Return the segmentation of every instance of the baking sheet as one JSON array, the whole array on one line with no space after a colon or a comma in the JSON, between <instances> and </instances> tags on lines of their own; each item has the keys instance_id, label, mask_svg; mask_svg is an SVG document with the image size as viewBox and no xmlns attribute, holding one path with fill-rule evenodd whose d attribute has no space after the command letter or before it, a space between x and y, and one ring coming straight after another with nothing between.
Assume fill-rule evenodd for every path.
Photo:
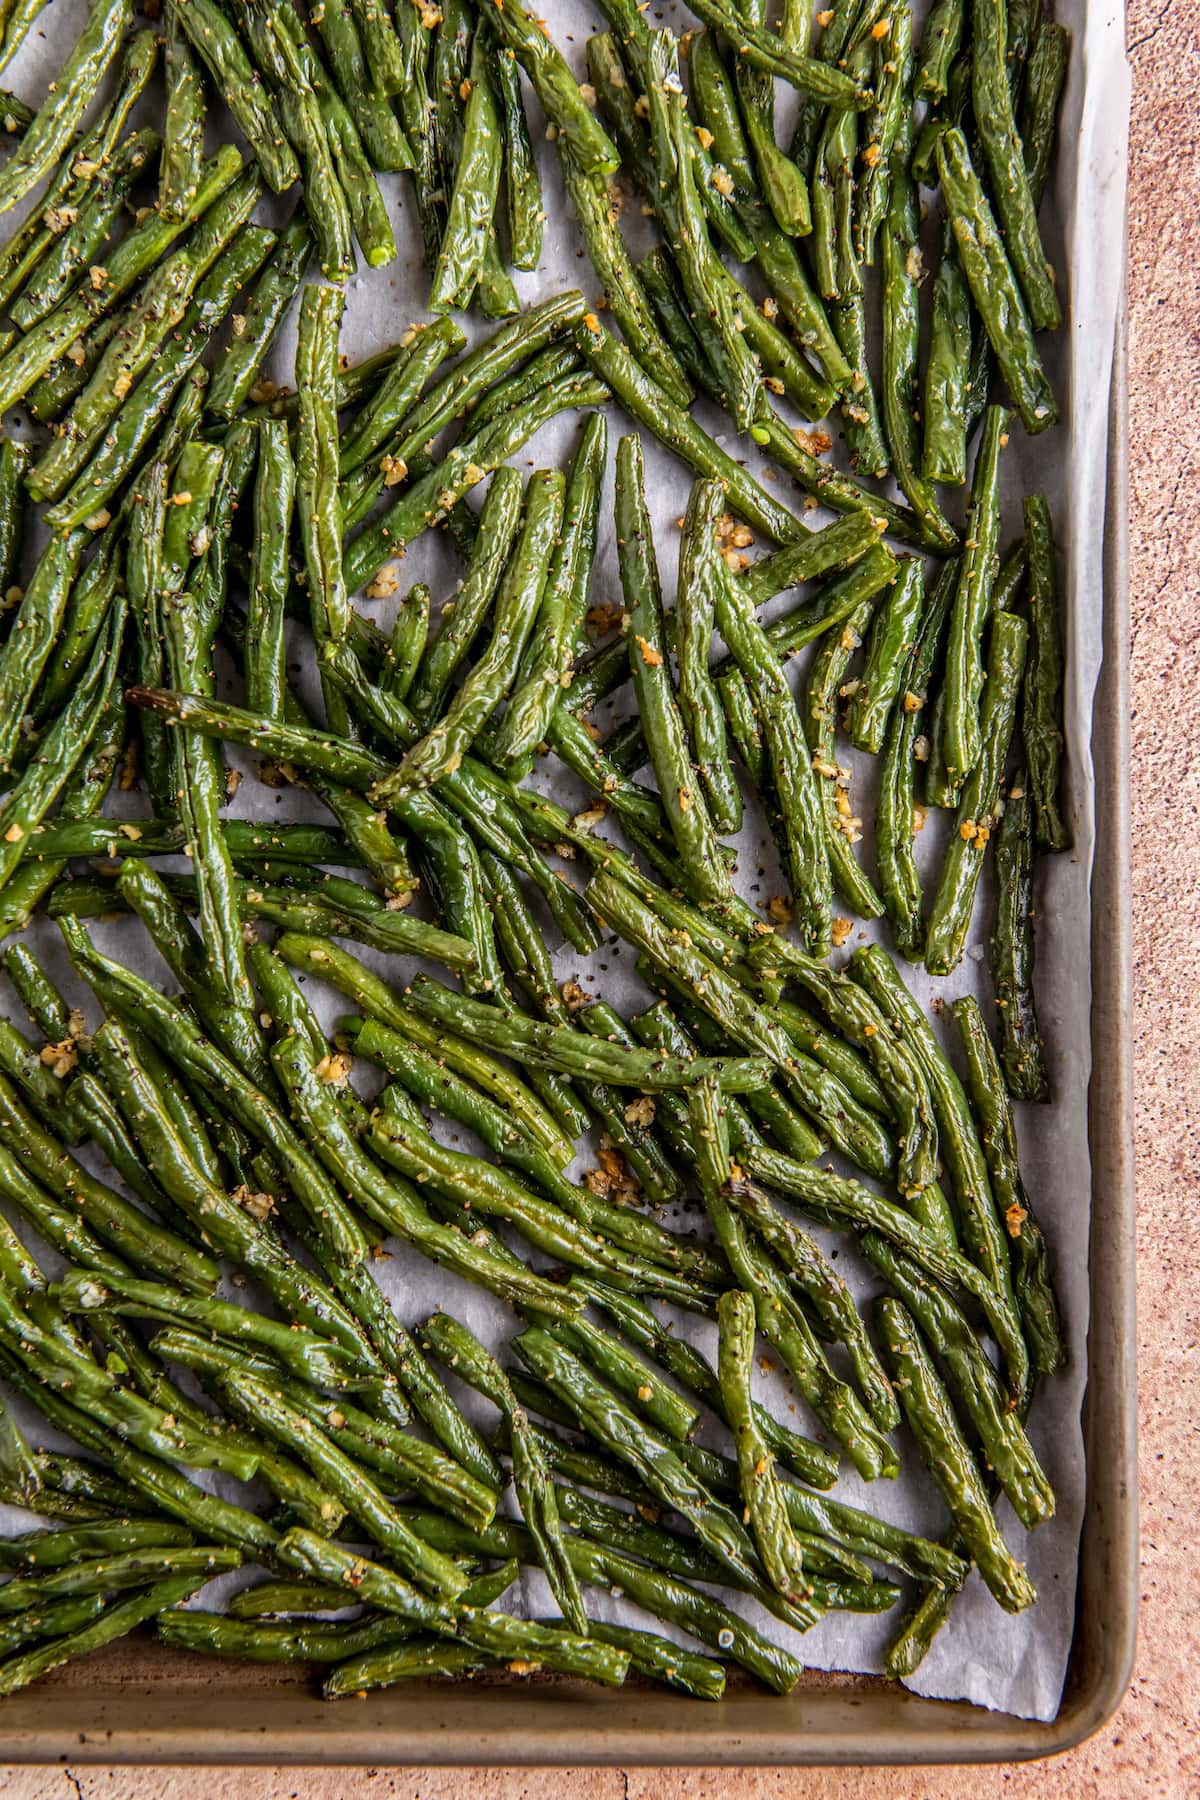
<instances>
[{"instance_id":1,"label":"baking sheet","mask_svg":"<svg viewBox=\"0 0 1200 1800\"><path fill-rule=\"evenodd\" d=\"M1001 1522L1014 1549L1026 1559L1041 1596L1038 1607L1014 1620L999 1610L974 1575L911 1687L924 1694L970 1701L1045 1720L1057 1709L1071 1636L1084 1474L1080 1419L1088 1304L1086 1252L1090 1190L1085 1108L1090 1064L1089 893L1093 835L1090 721L1100 654L1101 539L1111 346L1121 278L1127 76L1123 56L1123 17L1116 9L1063 0L1057 15L1074 32L1072 66L1061 119L1063 151L1042 215L1048 247L1069 294L1070 325L1046 353L1063 406L1063 423L1032 443L1016 428L1006 455L1006 542L1017 533L1021 492L1037 485L1047 489L1056 520L1068 637L1067 726L1073 851L1041 863L1038 994L1056 1094L1052 1107L1019 1109L1023 1167L1054 1253L1070 1351L1069 1366L1038 1398L1030 1430L1059 1496L1056 1519L1027 1537L1004 1505ZM426 277L415 247L415 218L403 181L384 179L402 253L392 268L351 278L342 345L355 358L392 341L409 321L422 318ZM512 1331L512 1319L497 1302L393 1244L379 1276L406 1323L446 1304L493 1344ZM832 1615L802 1640L739 1597L737 1605L816 1668L877 1671L896 1619ZM548 219L541 268L516 280L526 303L576 283L592 294L595 285L569 218L551 149L541 147ZM839 1484L838 1494L920 1531L939 1533L946 1517L904 1434L900 1482L864 1484L851 1474ZM691 477L673 458L645 439L648 483L665 592L673 592L676 537ZM42 16L42 33L9 71L15 90L36 102L83 15L77 0L57 0ZM556 957L557 970L623 1009L644 999L627 954L604 949L585 961L567 946ZM980 944L990 901L984 893L971 950L954 977L934 983L905 968L912 989L925 1001L975 990L990 1004ZM757 816L738 845L748 893L761 904L784 886ZM440 541L415 545L400 570L402 586L429 577L436 602L451 598L459 572ZM545 13L555 39L582 69L583 43L604 20L577 0L557 0ZM238 794L238 812L274 819L316 816L301 794L271 790L248 778ZM519 461L531 469L568 457L579 425L567 417L540 432ZM103 946L160 979L137 929L121 923L96 927ZM592 599L619 598L609 485ZM760 476L765 465L749 440L735 441L720 414L700 402L697 416ZM554 1610L540 1576L530 1572L506 1603L541 1614ZM807 1430L815 1425L795 1396L763 1376L763 1396ZM872 787L870 759L854 758L856 806L870 825ZM935 866L947 821L932 814L918 849ZM843 1243L838 1265L862 1299L873 1287ZM62 970L57 934L42 921L31 932L36 948ZM635 253L652 240L635 203L626 209L625 229ZM676 1315L676 1324L711 1353L716 1329ZM291 333L277 346L271 373L290 379ZM344 1004L310 984L309 992L329 1023ZM654 18L680 32L694 21L673 5ZM541 774L551 790L570 803L581 790ZM0 1529L15 1529L27 1516L0 1508ZM593 1595L598 1617L618 1612L617 1602ZM628 425L614 408L610 413L610 443ZM786 131L788 94L780 88L781 124ZM371 608L385 625L394 602Z\"/></svg>"}]
</instances>

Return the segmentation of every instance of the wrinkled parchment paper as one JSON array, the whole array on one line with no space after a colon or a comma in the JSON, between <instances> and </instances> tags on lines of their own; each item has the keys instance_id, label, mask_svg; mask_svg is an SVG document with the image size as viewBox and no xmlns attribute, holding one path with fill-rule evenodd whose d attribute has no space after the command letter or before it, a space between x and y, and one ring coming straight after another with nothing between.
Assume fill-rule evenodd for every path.
<instances>
[{"instance_id":1,"label":"wrinkled parchment paper","mask_svg":"<svg viewBox=\"0 0 1200 1800\"><path fill-rule=\"evenodd\" d=\"M1110 367L1121 284L1128 78L1123 53L1123 15L1111 1L1059 0L1056 15L1074 34L1070 73L1061 116L1060 155L1041 216L1047 246L1068 302L1069 326L1045 349L1064 415L1058 428L1030 441L1015 423L1005 455L1005 546L1020 532L1020 495L1039 486L1048 492L1055 518L1067 637L1066 721L1073 851L1039 862L1038 1000L1054 1087L1051 1106L1018 1108L1025 1181L1052 1246L1069 1347L1069 1366L1037 1395L1030 1431L1059 1498L1055 1519L1027 1535L1002 1502L1001 1527L1038 1585L1039 1605L1016 1619L1003 1613L974 1574L911 1686L925 1695L961 1699L1043 1720L1057 1711L1071 1637L1085 1469L1080 1421L1088 1314L1087 1254L1090 1186L1086 1107L1090 1062L1090 875L1093 847L1091 712L1101 653L1102 553ZM401 253L390 269L363 272L348 282L342 348L356 359L392 342L410 322L423 319L427 284L406 177L384 177ZM406 1324L444 1304L497 1348L513 1333L512 1317L490 1297L390 1242L391 1259L376 1265L381 1281ZM739 1595L736 1607L816 1668L877 1672L901 1612L877 1617L831 1614L802 1639ZM516 281L526 304L572 285L597 291L565 201L552 146L540 143L547 223L541 267ZM902 1478L865 1485L851 1471L838 1484L837 1495L923 1533L941 1535L948 1520L905 1431L901 1433ZM685 468L646 438L647 480L665 592L673 593L677 532L691 480ZM83 15L81 0L56 0L6 79L21 96L38 103ZM557 971L625 1011L647 1003L628 953L607 945L586 960L565 945L556 956ZM982 946L992 903L985 881L969 953L951 978L938 982L905 965L904 975L924 1004L976 990L986 1009L992 1004ZM758 809L751 808L739 848L743 884L758 904L784 886ZM580 0L543 0L548 28L582 75L585 38L605 24L597 8ZM452 598L462 571L442 540L415 544L399 571L402 587L430 578L436 605ZM276 819L319 816L302 792L270 790L254 779L254 762L235 757L247 773L234 805L244 815ZM122 922L94 926L99 943L157 981L165 978L138 927ZM546 427L518 460L523 469L566 462L579 428L569 416ZM592 599L619 598L609 473ZM821 1434L781 1377L760 1373L761 1395L801 1429ZM817 1230L862 1303L876 1290L870 1274L843 1242ZM871 868L872 759L852 756L856 807L867 823L861 852ZM749 439L735 444L727 419L701 401L696 415L761 477L766 465ZM528 1571L504 1603L541 1616L555 1611L541 1574ZM28 937L77 996L55 929L40 920ZM918 845L925 867L936 872L949 819L932 813ZM625 208L624 229L637 255L653 240L636 198ZM589 1591L595 1614L649 1624L628 1603ZM674 1326L715 1357L715 1326L674 1315ZM582 789L545 767L536 777L569 805L583 802ZM289 382L294 339L290 325L274 352L269 372ZM310 982L306 990L329 1026L346 1003ZM671 4L652 19L681 33L696 24L681 5ZM780 128L786 143L795 97L779 87ZM0 1531L29 1528L29 1515L0 1508ZM615 407L610 410L610 447L629 424ZM800 508L803 497L769 474L775 492ZM123 796L120 812L144 810L144 797ZM369 607L387 625L394 600ZM530 96L535 139L545 123ZM14 997L6 990L0 1005L19 1018ZM244 1497L233 1484L214 1479L232 1497ZM54 1441L39 1420L35 1441ZM471 1395L462 1403L486 1424ZM231 1583L205 1590L205 1604ZM272 200L264 214L284 216ZM593 1159L585 1148L577 1174Z\"/></svg>"}]
</instances>

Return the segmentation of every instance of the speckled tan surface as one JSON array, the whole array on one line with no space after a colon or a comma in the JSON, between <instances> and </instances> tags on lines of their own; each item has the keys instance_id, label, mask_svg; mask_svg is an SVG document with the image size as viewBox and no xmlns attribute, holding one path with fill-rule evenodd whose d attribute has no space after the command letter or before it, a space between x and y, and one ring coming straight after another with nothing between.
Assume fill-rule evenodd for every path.
<instances>
[{"instance_id":1,"label":"speckled tan surface","mask_svg":"<svg viewBox=\"0 0 1200 1800\"><path fill-rule=\"evenodd\" d=\"M1083 1747L1053 1762L982 1770L697 1771L225 1770L0 1769L2 1800L385 1800L802 1800L1093 1800L1200 1800L1200 1594L1195 1527L1200 1511L1198 1332L1200 1248L1200 993L1181 972L1193 968L1200 907L1200 699L1195 666L1200 647L1200 40L1200 0L1131 0L1128 30L1134 85L1130 204L1131 525L1134 705L1133 796L1137 1162L1139 1201L1139 1318L1143 1564L1141 1634L1135 1676L1127 1699L1112 1723Z\"/></svg>"}]
</instances>

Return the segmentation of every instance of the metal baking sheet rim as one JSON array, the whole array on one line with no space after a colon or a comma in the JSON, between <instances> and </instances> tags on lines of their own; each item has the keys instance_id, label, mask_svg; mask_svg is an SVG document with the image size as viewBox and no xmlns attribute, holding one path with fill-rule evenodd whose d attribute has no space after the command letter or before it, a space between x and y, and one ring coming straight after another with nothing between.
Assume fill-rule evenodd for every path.
<instances>
[{"instance_id":1,"label":"metal baking sheet rim","mask_svg":"<svg viewBox=\"0 0 1200 1800\"><path fill-rule=\"evenodd\" d=\"M1091 1319L1084 1415L1087 1499L1082 1531L1075 1629L1062 1703L1056 1717L1044 1724L958 1702L925 1699L876 1678L812 1673L785 1699L738 1686L716 1707L646 1688L603 1692L550 1681L515 1695L503 1681L394 1690L334 1706L272 1672L165 1657L163 1647L133 1642L66 1668L60 1676L6 1701L0 1714L0 1760L15 1764L111 1763L325 1765L658 1765L725 1766L978 1763L1040 1758L1066 1751L1099 1730L1115 1711L1129 1684L1136 1640L1138 1571L1132 1066L1128 1028L1131 1006L1129 756L1128 432L1125 318L1122 306L1114 354L1105 539L1104 655L1093 715L1097 842L1092 889L1093 1071L1089 1093L1089 1135L1094 1177L1090 1253Z\"/></svg>"}]
</instances>

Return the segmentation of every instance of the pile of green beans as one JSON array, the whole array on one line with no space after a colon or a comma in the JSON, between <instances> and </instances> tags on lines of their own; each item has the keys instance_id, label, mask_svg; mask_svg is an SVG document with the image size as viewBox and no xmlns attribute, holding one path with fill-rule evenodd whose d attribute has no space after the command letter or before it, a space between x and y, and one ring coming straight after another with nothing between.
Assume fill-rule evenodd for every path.
<instances>
[{"instance_id":1,"label":"pile of green beans","mask_svg":"<svg viewBox=\"0 0 1200 1800\"><path fill-rule=\"evenodd\" d=\"M995 1512L1002 1496L1027 1532L1055 1513L1026 1419L1068 1353L1046 1238L1020 1165L1013 1103L1051 1100L1057 1047L1041 1035L1035 993L1040 860L1071 842L1063 609L1049 499L1026 494L1013 542L1003 513L1010 433L1050 430L1058 413L1037 340L1064 312L1037 222L1071 45L1060 26L1012 0L937 0L916 43L909 6L850 0L811 29L803 7L690 0L702 30L656 30L632 0L601 0L608 29L575 48L516 1L166 0L163 41L131 28L127 0L98 0L38 105L4 95L0 214L41 196L0 250L0 406L25 405L33 440L0 439L0 970L0 1500L31 1516L0 1548L0 1696L144 1624L191 1653L322 1665L324 1695L501 1669L652 1682L718 1701L730 1662L786 1693L805 1661L741 1614L750 1599L799 1640L832 1611L885 1612L919 1584L887 1666L915 1669L972 1567L1010 1613L1037 1599ZM353 273L406 257L409 203L432 314L358 364L341 354ZM545 201L525 106L536 95L594 279L524 307L511 272L539 270ZM940 1544L831 1495L841 1473L922 1481L947 1514ZM653 438L687 471L675 583L644 452ZM985 890L993 1009L953 986ZM395 1254L438 1301L407 1318L374 1269ZM398 560L432 534L462 565L399 588ZM524 1568L544 1574L558 1616L521 1618L504 1601ZM0 69L19 59L40 3L20 0L0 18ZM580 414L565 468L524 449L561 412ZM637 264L625 239L623 173L658 236ZM268 820L265 786L306 791L319 823ZM596 1619L596 1594L624 1594L670 1634ZM945 983L949 1007L923 1010L888 949ZM250 1575L221 1611L181 1608L215 1576ZM644 992L627 1018L604 987L621 952ZM245 143L203 156L214 95ZM938 214L939 263L926 282L918 224L925 200ZM774 82L800 93L795 135L778 141ZM292 385L268 377L294 304ZM253 222L265 190L289 197L278 230ZM770 1404L753 1370L760 1336L779 1375ZM883 938L829 962L863 920ZM913 846L926 819L940 840L931 870ZM696 394L724 411L726 432L691 411ZM678 1326L688 1316L712 1334L708 1356ZM73 1448L41 1449L37 1419ZM879 1299L860 1312L855 1267Z\"/></svg>"}]
</instances>

